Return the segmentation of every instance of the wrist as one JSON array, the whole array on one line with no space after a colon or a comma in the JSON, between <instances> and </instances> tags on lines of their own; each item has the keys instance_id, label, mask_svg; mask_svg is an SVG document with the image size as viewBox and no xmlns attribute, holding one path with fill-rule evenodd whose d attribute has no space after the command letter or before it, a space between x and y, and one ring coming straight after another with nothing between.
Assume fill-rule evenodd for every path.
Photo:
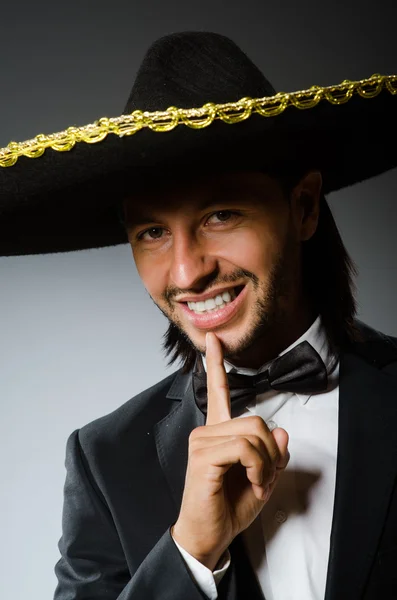
<instances>
[{"instance_id":1,"label":"wrist","mask_svg":"<svg viewBox=\"0 0 397 600\"><path fill-rule=\"evenodd\" d=\"M213 572L223 556L227 548L211 551L204 551L195 544L186 536L187 540L181 531L179 531L176 523L171 527L170 531L172 538L189 554L206 567Z\"/></svg>"}]
</instances>

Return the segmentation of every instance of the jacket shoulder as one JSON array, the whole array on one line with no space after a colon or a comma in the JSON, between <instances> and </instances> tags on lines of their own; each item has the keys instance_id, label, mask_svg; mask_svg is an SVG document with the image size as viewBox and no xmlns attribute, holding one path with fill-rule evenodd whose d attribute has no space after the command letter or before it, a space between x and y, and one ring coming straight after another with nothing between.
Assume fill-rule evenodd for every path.
<instances>
[{"instance_id":1,"label":"jacket shoulder","mask_svg":"<svg viewBox=\"0 0 397 600\"><path fill-rule=\"evenodd\" d=\"M351 342L352 349L371 364L381 369L387 368L397 373L397 337L388 335L380 331L357 319L355 321L355 327L358 334L357 339Z\"/></svg>"},{"instance_id":2,"label":"jacket shoulder","mask_svg":"<svg viewBox=\"0 0 397 600\"><path fill-rule=\"evenodd\" d=\"M82 446L88 446L98 440L113 442L117 439L121 440L124 437L129 435L132 427L134 432L144 429L161 419L173 408L175 402L167 398L167 394L175 379L179 371L176 371L159 382L139 393L111 412L88 423L79 429L79 439Z\"/></svg>"}]
</instances>

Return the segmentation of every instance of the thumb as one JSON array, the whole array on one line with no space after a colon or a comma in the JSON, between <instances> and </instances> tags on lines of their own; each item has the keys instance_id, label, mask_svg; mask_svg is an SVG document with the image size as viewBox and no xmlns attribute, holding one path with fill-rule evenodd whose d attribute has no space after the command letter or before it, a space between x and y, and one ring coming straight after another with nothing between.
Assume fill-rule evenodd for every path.
<instances>
[{"instance_id":1,"label":"thumb","mask_svg":"<svg viewBox=\"0 0 397 600\"><path fill-rule=\"evenodd\" d=\"M280 458L277 465L278 468L284 468L287 466L290 457L288 449L289 436L286 430L281 428L276 428L271 432L274 438L278 447L280 454Z\"/></svg>"}]
</instances>

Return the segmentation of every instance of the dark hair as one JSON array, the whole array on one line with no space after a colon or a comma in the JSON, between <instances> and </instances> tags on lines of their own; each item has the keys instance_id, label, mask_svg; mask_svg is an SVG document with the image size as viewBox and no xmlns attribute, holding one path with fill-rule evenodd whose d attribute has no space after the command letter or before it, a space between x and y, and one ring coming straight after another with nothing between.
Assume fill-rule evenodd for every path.
<instances>
[{"instance_id":1,"label":"dark hair","mask_svg":"<svg viewBox=\"0 0 397 600\"><path fill-rule=\"evenodd\" d=\"M320 200L320 214L317 229L311 239L303 243L302 251L303 285L308 298L321 316L331 350L338 352L343 344L348 340L353 341L358 339L359 333L355 325L355 318L357 313L356 288L354 280L358 273L356 265L350 256L343 242L330 208L323 193Z\"/></svg>"}]
</instances>

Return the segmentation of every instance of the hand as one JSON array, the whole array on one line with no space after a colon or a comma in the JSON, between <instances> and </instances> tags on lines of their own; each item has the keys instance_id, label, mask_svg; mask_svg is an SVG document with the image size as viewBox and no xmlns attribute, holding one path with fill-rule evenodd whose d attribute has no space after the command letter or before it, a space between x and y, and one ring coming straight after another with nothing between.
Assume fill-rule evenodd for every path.
<instances>
[{"instance_id":1,"label":"hand","mask_svg":"<svg viewBox=\"0 0 397 600\"><path fill-rule=\"evenodd\" d=\"M268 500L277 482L279 475L289 462L288 435L284 429L276 428L271 433L262 418L257 416L232 419L228 383L223 361L221 343L213 332L206 335L206 350L208 401L206 425L193 430L189 438L189 453L185 484L180 513L172 529L173 538L188 552L212 571L219 559L235 537L252 523Z\"/></svg>"}]
</instances>

